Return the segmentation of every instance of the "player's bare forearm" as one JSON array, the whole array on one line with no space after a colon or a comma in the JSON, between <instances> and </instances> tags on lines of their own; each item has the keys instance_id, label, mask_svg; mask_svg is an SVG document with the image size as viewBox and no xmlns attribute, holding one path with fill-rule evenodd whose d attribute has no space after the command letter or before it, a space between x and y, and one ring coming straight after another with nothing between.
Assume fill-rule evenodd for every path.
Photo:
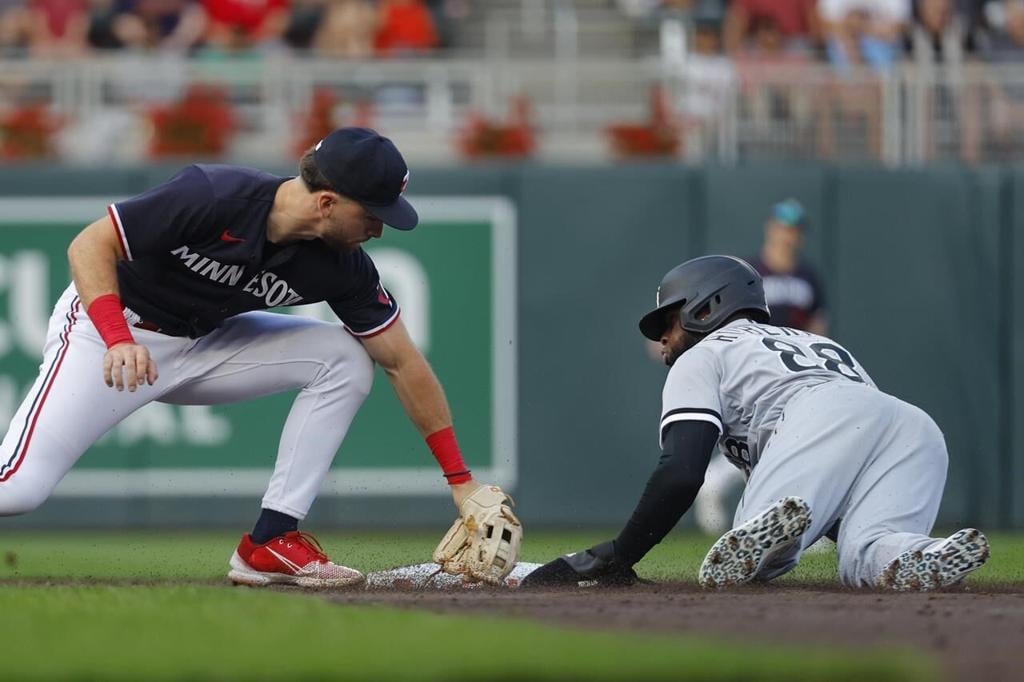
<instances>
[{"instance_id":1,"label":"player's bare forearm","mask_svg":"<svg viewBox=\"0 0 1024 682\"><path fill-rule=\"evenodd\" d=\"M362 339L363 344L370 356L383 368L407 414L422 436L426 437L452 426L452 417L443 389L427 361L413 343L402 323L399 319L387 330L373 337ZM461 509L463 501L480 487L480 483L472 479L463 483L450 485L456 507Z\"/></svg>"},{"instance_id":2,"label":"player's bare forearm","mask_svg":"<svg viewBox=\"0 0 1024 682\"><path fill-rule=\"evenodd\" d=\"M105 324L96 317L97 313L92 306L96 299L110 294L119 295L116 264L124 256L112 222L108 216L94 222L77 235L68 248L68 258L75 286L82 304L103 336ZM158 370L146 347L135 343L126 328L119 343L104 337L109 346L103 358L102 371L104 383L119 391L126 390L133 392L140 386L154 384L158 377ZM113 303L104 300L105 305L114 307L105 314L120 320L120 303L114 298Z\"/></svg>"},{"instance_id":3,"label":"player's bare forearm","mask_svg":"<svg viewBox=\"0 0 1024 682\"><path fill-rule=\"evenodd\" d=\"M393 386L400 401L411 420L424 437L452 425L452 419L449 407L441 385L426 360L416 350L416 356L407 359L392 371L385 370Z\"/></svg>"},{"instance_id":4,"label":"player's bare forearm","mask_svg":"<svg viewBox=\"0 0 1024 682\"><path fill-rule=\"evenodd\" d=\"M381 334L361 340L367 351L377 364L383 368L407 414L422 436L427 436L451 425L452 418L444 392L429 364L413 343L403 323L399 320Z\"/></svg>"},{"instance_id":5,"label":"player's bare forearm","mask_svg":"<svg viewBox=\"0 0 1024 682\"><path fill-rule=\"evenodd\" d=\"M68 254L72 277L83 305L87 309L96 298L103 295L118 292L116 262L123 257L114 227L109 216L96 221L81 231L69 245Z\"/></svg>"}]
</instances>

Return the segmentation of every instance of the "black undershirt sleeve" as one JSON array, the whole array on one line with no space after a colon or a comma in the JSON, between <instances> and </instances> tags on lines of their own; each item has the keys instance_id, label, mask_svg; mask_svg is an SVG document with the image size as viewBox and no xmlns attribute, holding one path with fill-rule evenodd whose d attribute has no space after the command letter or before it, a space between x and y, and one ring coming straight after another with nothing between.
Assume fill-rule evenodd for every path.
<instances>
[{"instance_id":1,"label":"black undershirt sleeve","mask_svg":"<svg viewBox=\"0 0 1024 682\"><path fill-rule=\"evenodd\" d=\"M645 556L675 525L692 504L703 482L708 465L719 437L718 427L708 422L687 420L672 423L667 427L663 442L663 453L656 468L649 478L644 491L630 518L614 542L614 553L619 560L631 566Z\"/></svg>"}]
</instances>

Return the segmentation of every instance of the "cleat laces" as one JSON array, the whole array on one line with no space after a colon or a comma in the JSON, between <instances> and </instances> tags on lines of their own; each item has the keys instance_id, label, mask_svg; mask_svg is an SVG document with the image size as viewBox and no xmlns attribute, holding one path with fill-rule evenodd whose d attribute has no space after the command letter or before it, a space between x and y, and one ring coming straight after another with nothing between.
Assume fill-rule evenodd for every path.
<instances>
[{"instance_id":1,"label":"cleat laces","mask_svg":"<svg viewBox=\"0 0 1024 682\"><path fill-rule=\"evenodd\" d=\"M295 531L294 537L295 541L305 549L312 555L312 559L320 563L328 563L329 560L322 546L319 542L312 534L302 531Z\"/></svg>"}]
</instances>

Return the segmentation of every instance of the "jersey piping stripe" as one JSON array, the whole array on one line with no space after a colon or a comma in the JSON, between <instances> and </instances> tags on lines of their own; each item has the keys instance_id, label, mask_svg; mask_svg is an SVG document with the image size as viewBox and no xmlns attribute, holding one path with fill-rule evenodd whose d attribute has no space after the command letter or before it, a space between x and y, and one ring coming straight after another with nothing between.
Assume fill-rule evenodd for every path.
<instances>
[{"instance_id":1,"label":"jersey piping stripe","mask_svg":"<svg viewBox=\"0 0 1024 682\"><path fill-rule=\"evenodd\" d=\"M718 429L719 433L723 433L723 427L721 419L717 412L710 410L693 408L695 409L671 410L661 421L659 433L659 445L663 447L664 441L664 435L667 427L673 423L683 421L701 421L713 424Z\"/></svg>"},{"instance_id":2,"label":"jersey piping stripe","mask_svg":"<svg viewBox=\"0 0 1024 682\"><path fill-rule=\"evenodd\" d=\"M369 338L377 335L385 331L395 323L399 317L401 307L396 304L396 308L394 313L390 318L380 325L367 331L359 332L349 329L350 332L355 336L361 338Z\"/></svg>"},{"instance_id":3,"label":"jersey piping stripe","mask_svg":"<svg viewBox=\"0 0 1024 682\"><path fill-rule=\"evenodd\" d=\"M108 207L108 213L114 225L120 243L125 254L127 260L131 261L133 259L119 214L115 205L111 203Z\"/></svg>"},{"instance_id":4,"label":"jersey piping stripe","mask_svg":"<svg viewBox=\"0 0 1024 682\"><path fill-rule=\"evenodd\" d=\"M714 410L706 408L675 408L665 413L662 417L662 422L675 415L684 413L689 414L702 414L709 415L715 418L721 426L722 420L720 413Z\"/></svg>"},{"instance_id":5,"label":"jersey piping stripe","mask_svg":"<svg viewBox=\"0 0 1024 682\"><path fill-rule=\"evenodd\" d=\"M65 317L67 322L60 336L61 345L54 360L47 372L42 385L34 398L18 441L10 459L0 467L0 483L8 480L17 472L25 458L40 414L69 348L69 338L73 327L76 322L81 300L76 296L73 300L69 311Z\"/></svg>"}]
</instances>

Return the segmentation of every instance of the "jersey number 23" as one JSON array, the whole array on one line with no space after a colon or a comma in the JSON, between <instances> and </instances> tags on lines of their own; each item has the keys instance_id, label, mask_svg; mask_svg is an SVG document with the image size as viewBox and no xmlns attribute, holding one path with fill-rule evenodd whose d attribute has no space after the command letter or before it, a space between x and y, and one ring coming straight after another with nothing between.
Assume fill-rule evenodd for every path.
<instances>
[{"instance_id":1,"label":"jersey number 23","mask_svg":"<svg viewBox=\"0 0 1024 682\"><path fill-rule=\"evenodd\" d=\"M809 348L817 357L810 356L805 349L791 343L774 338L769 337L762 339L764 345L770 350L779 354L784 365L792 371L799 372L823 367L830 371L838 373L847 378L864 384L864 380L854 368L853 359L846 350L836 345L822 342L810 344Z\"/></svg>"}]
</instances>

